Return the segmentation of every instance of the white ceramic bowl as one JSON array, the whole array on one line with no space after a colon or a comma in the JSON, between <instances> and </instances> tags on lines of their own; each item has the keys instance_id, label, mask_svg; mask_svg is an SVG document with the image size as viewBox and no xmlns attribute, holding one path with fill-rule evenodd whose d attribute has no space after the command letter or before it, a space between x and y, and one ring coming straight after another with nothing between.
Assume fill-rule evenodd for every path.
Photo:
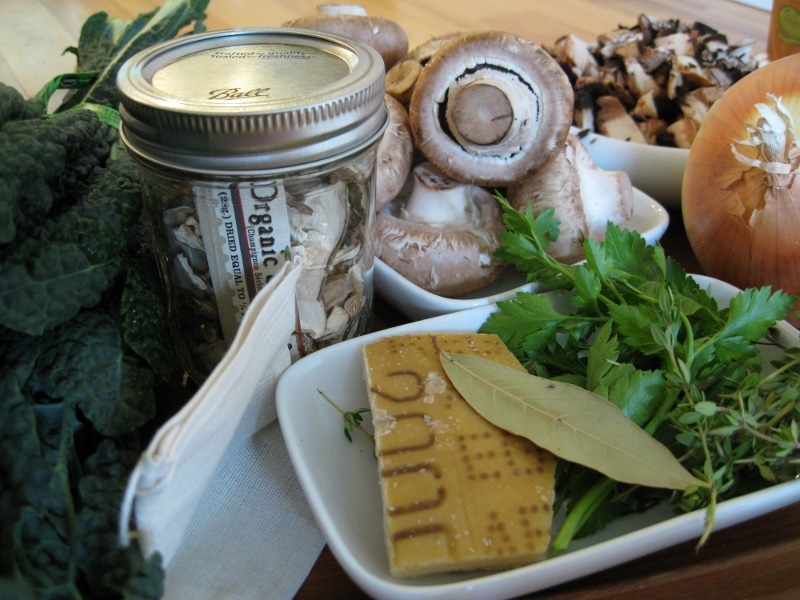
<instances>
[{"instance_id":1,"label":"white ceramic bowl","mask_svg":"<svg viewBox=\"0 0 800 600\"><path fill-rule=\"evenodd\" d=\"M473 600L490 598L498 600L527 594L573 580L686 541L698 539L704 528L704 510L676 516L671 507L664 503L644 513L620 518L596 535L573 541L567 553L524 567L502 572L453 573L400 580L390 576L384 537L378 470L372 442L356 431L350 444L344 437L341 417L319 394L323 392L345 411L368 407L363 371L362 346L383 336L417 332L476 331L495 307L484 306L414 323L352 339L315 352L292 365L280 379L277 389L277 412L288 451L310 507L333 554L356 584L374 598L386 600ZM796 480L720 503L716 511L716 529L724 528L800 501L800 480ZM701 285L707 286L722 305L739 290L728 284L698 276ZM785 322L778 325L782 343L795 345L796 330Z\"/></svg>"},{"instance_id":2,"label":"white ceramic bowl","mask_svg":"<svg viewBox=\"0 0 800 600\"><path fill-rule=\"evenodd\" d=\"M426 291L399 274L381 260L375 260L375 290L381 297L411 320L417 320L495 303L499 301L512 298L520 291L540 291L541 287L535 283L526 283L525 276L512 268L506 269L500 277L491 284L469 294L453 298L442 296ZM620 226L639 232L649 244L655 244L664 234L669 224L669 214L664 207L640 190L634 189L634 199L633 218Z\"/></svg>"},{"instance_id":3,"label":"white ceramic bowl","mask_svg":"<svg viewBox=\"0 0 800 600\"><path fill-rule=\"evenodd\" d=\"M620 140L589 132L583 132L573 127L571 132L580 138L588 149L597 166L603 169L626 171L629 175L634 186L650 196L667 208L679 208L681 204L681 190L684 173L689 153L688 149L643 144Z\"/></svg>"}]
</instances>

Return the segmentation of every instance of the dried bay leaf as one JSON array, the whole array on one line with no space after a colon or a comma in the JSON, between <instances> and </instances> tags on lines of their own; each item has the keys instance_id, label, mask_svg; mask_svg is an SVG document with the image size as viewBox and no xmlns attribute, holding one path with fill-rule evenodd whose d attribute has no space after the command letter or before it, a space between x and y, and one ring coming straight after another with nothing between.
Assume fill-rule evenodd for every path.
<instances>
[{"instance_id":1,"label":"dried bay leaf","mask_svg":"<svg viewBox=\"0 0 800 600\"><path fill-rule=\"evenodd\" d=\"M596 470L617 481L642 486L680 490L693 486L709 487L707 483L695 477L685 469L669 450L623 414L619 408L601 396L575 385L546 379L481 358L441 352L441 360L445 371L457 390L476 411L493 424L517 435L523 436L561 458Z\"/></svg>"}]
</instances>

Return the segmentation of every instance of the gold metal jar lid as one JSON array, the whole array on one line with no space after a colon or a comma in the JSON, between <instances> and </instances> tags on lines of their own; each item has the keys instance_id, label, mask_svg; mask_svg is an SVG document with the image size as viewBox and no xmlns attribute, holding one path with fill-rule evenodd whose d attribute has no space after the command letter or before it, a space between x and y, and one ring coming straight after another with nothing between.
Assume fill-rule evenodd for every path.
<instances>
[{"instance_id":1,"label":"gold metal jar lid","mask_svg":"<svg viewBox=\"0 0 800 600\"><path fill-rule=\"evenodd\" d=\"M121 67L116 81L120 95L121 135L127 147L142 160L186 171L223 174L302 170L355 153L375 142L386 128L387 114L384 102L384 66L379 54L371 47L342 36L291 28L247 28L190 35L158 44L132 57Z\"/></svg>"}]
</instances>

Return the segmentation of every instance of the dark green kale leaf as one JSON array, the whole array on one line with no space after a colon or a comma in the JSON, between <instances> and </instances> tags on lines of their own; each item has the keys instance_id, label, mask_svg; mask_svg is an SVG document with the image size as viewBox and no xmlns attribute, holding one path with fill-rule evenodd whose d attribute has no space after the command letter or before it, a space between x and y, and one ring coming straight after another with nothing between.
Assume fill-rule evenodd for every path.
<instances>
[{"instance_id":1,"label":"dark green kale leaf","mask_svg":"<svg viewBox=\"0 0 800 600\"><path fill-rule=\"evenodd\" d=\"M90 111L76 110L54 118L35 118L9 121L0 128L0 237L0 249L67 206L83 193L96 166L105 164L110 152L111 144L117 137L116 131L101 121Z\"/></svg>"},{"instance_id":2,"label":"dark green kale leaf","mask_svg":"<svg viewBox=\"0 0 800 600\"><path fill-rule=\"evenodd\" d=\"M140 358L124 344L119 319L105 311L97 309L87 309L69 321L55 328L42 344L41 354L29 383L36 393L52 399L57 399L78 409L100 434L115 437L134 431L152 419L155 414L154 382L153 373Z\"/></svg>"},{"instance_id":3,"label":"dark green kale leaf","mask_svg":"<svg viewBox=\"0 0 800 600\"><path fill-rule=\"evenodd\" d=\"M129 22L114 18L109 18L107 13L100 12L93 15L83 24L77 48L67 48L77 56L77 72L99 71L91 85L77 89L67 95L57 112L85 103L92 103L116 108L119 104L116 86L116 75L122 64L135 54L159 42L176 37L184 28L191 27L194 32L204 31L205 12L210 0L178 0L165 3L153 11L141 14Z\"/></svg>"},{"instance_id":4,"label":"dark green kale leaf","mask_svg":"<svg viewBox=\"0 0 800 600\"><path fill-rule=\"evenodd\" d=\"M135 545L120 546L118 535L118 525L120 518L120 508L128 476L139 458L138 447L130 443L107 439L99 444L96 450L83 464L83 474L77 486L82 508L76 514L75 535L80 542L76 550L77 566L85 575L90 598L122 598L157 599L163 595L163 570L159 553L145 558Z\"/></svg>"},{"instance_id":5,"label":"dark green kale leaf","mask_svg":"<svg viewBox=\"0 0 800 600\"><path fill-rule=\"evenodd\" d=\"M138 173L132 159L123 153L118 159L108 162L106 168L96 168L89 190L70 210L42 224L33 235L8 249L0 265L0 325L32 335L39 335L73 317L82 308L96 305L122 272L123 264L122 255L141 212L142 199Z\"/></svg>"},{"instance_id":6,"label":"dark green kale leaf","mask_svg":"<svg viewBox=\"0 0 800 600\"><path fill-rule=\"evenodd\" d=\"M60 599L107 598L159 598L163 592L164 571L158 554L145 559L135 543L122 547L117 540L120 508L127 477L138 457L140 448L134 433L118 439L103 438L96 444L96 434L83 432L85 426L77 419L70 403L35 404L28 386L17 379L12 364L0 368L0 462L0 508L4 517L0 522L0 596L6 591L14 598Z\"/></svg>"},{"instance_id":7,"label":"dark green kale leaf","mask_svg":"<svg viewBox=\"0 0 800 600\"><path fill-rule=\"evenodd\" d=\"M45 110L44 101L36 97L27 100L16 88L0 82L0 128L7 122L22 119L32 119L40 117Z\"/></svg>"},{"instance_id":8,"label":"dark green kale leaf","mask_svg":"<svg viewBox=\"0 0 800 600\"><path fill-rule=\"evenodd\" d=\"M126 272L125 282L121 297L120 314L123 337L126 344L149 364L150 368L164 381L168 381L177 366L177 355L170 335L165 325L167 321L166 300L154 261L145 256L132 260Z\"/></svg>"},{"instance_id":9,"label":"dark green kale leaf","mask_svg":"<svg viewBox=\"0 0 800 600\"><path fill-rule=\"evenodd\" d=\"M74 572L71 553L72 502L67 468L72 441L72 418L66 411L39 421L32 401L27 398L11 370L4 368L0 374L0 392L3 401L0 405L0 420L5 424L0 439L0 472L3 476L0 500L3 516L0 533L0 577L12 577L20 573L38 590L47 589L48 593L38 597L76 597L70 590Z\"/></svg>"}]
</instances>

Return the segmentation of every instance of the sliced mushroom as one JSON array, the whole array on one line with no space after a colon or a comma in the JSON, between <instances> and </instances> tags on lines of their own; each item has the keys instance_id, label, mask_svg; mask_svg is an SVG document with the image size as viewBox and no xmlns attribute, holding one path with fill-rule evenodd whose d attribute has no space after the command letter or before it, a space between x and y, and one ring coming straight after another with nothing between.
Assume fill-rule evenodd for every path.
<instances>
[{"instance_id":1,"label":"sliced mushroom","mask_svg":"<svg viewBox=\"0 0 800 600\"><path fill-rule=\"evenodd\" d=\"M645 140L649 144L657 144L661 140L665 139L665 136L668 132L668 123L662 119L656 118L651 118L637 122L638 126Z\"/></svg>"},{"instance_id":2,"label":"sliced mushroom","mask_svg":"<svg viewBox=\"0 0 800 600\"><path fill-rule=\"evenodd\" d=\"M296 300L299 319L303 332L313 339L317 339L324 335L327 321L326 308L322 300L323 285L329 270L329 264L346 226L347 210L346 186L341 183L335 183L328 187L319 189L305 195L300 202L293 201L288 204L289 213L293 234L292 255L302 256L304 267L296 285Z\"/></svg>"},{"instance_id":3,"label":"sliced mushroom","mask_svg":"<svg viewBox=\"0 0 800 600\"><path fill-rule=\"evenodd\" d=\"M486 31L465 34L447 41L430 60L421 73L413 92L409 112L416 148L452 179L484 186L502 186L528 176L549 161L562 147L572 121L573 93L569 80L557 62L541 47L526 39L505 32Z\"/></svg>"},{"instance_id":4,"label":"sliced mushroom","mask_svg":"<svg viewBox=\"0 0 800 600\"><path fill-rule=\"evenodd\" d=\"M582 46L590 49L597 64L597 76L573 78L576 100L573 125L601 133L600 127L607 119L598 117L597 111L603 109L603 102L593 102L595 113L589 114L588 90L594 100L601 96L614 96L629 113L649 144L675 145L676 136L666 131L666 127L690 115L697 127L707 111L692 98L685 98L699 89L725 89L766 62L766 54L754 52L751 40L729 45L725 35L699 22L686 26L676 19L660 19L641 14L633 27L621 27L599 36L596 43ZM586 62L586 58L576 53L570 58L564 47L565 40L552 48L551 52L562 64L562 68L572 77ZM620 138L633 139L638 137L630 123L625 123ZM587 79L594 82L589 89L583 89ZM598 89L602 84L604 91L600 94ZM674 129L682 129L683 125L676 125ZM713 100L704 103L707 108Z\"/></svg>"},{"instance_id":5,"label":"sliced mushroom","mask_svg":"<svg viewBox=\"0 0 800 600\"><path fill-rule=\"evenodd\" d=\"M687 117L676 121L670 124L667 128L667 132L672 136L675 147L689 149L697 133L697 127L695 123L692 119Z\"/></svg>"},{"instance_id":6,"label":"sliced mushroom","mask_svg":"<svg viewBox=\"0 0 800 600\"><path fill-rule=\"evenodd\" d=\"M384 18L369 16L365 8L359 5L349 5L325 4L317 6L317 15L302 17L288 21L282 26L303 28L346 36L371 46L380 53L387 71L408 52L408 38L403 28L395 22Z\"/></svg>"},{"instance_id":7,"label":"sliced mushroom","mask_svg":"<svg viewBox=\"0 0 800 600\"><path fill-rule=\"evenodd\" d=\"M597 99L599 110L596 116L596 125L599 132L609 137L617 139L641 143L646 143L644 137L633 118L629 115L625 107L617 97L613 96L602 96Z\"/></svg>"},{"instance_id":8,"label":"sliced mushroom","mask_svg":"<svg viewBox=\"0 0 800 600\"><path fill-rule=\"evenodd\" d=\"M577 77L595 77L599 76L599 66L597 60L593 54L591 46L574 34L569 34L557 40L554 46L550 51L557 60L569 66Z\"/></svg>"},{"instance_id":9,"label":"sliced mushroom","mask_svg":"<svg viewBox=\"0 0 800 600\"><path fill-rule=\"evenodd\" d=\"M376 177L375 210L379 211L398 195L410 173L414 151L413 141L407 112L404 106L394 98L387 94L385 100L389 115L389 124L378 146L376 164Z\"/></svg>"},{"instance_id":10,"label":"sliced mushroom","mask_svg":"<svg viewBox=\"0 0 800 600\"><path fill-rule=\"evenodd\" d=\"M501 234L504 230L501 208L489 192L480 187L452 180L428 161L414 167L410 194L400 196L376 215L376 255L399 274L427 291L444 296L459 296L487 285L496 279L504 269L504 262L492 254L501 245Z\"/></svg>"},{"instance_id":11,"label":"sliced mushroom","mask_svg":"<svg viewBox=\"0 0 800 600\"><path fill-rule=\"evenodd\" d=\"M597 167L588 151L577 136L570 134L563 149L552 162L529 179L507 189L509 201L517 210L525 211L529 205L535 216L552 207L555 217L560 221L559 236L548 248L548 252L556 259L566 263L575 263L584 257L582 245L586 238L603 239L609 221L619 225L630 219L633 213L633 188L628 175L623 171L607 171Z\"/></svg>"}]
</instances>

